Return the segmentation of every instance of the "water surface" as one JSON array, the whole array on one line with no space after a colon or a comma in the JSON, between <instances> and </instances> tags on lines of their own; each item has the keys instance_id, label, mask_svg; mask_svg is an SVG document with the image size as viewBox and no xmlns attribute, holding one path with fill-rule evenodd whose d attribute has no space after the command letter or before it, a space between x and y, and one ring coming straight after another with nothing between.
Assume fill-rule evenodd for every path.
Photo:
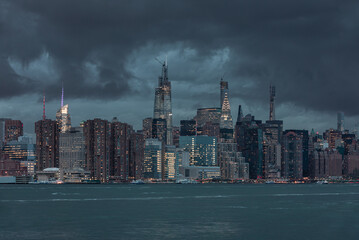
<instances>
[{"instance_id":1,"label":"water surface","mask_svg":"<svg viewBox=\"0 0 359 240\"><path fill-rule=\"evenodd\" d=\"M359 239L359 184L338 184L318 185L314 184L296 185L254 185L206 184L191 185L159 184L131 185L0 185L0 239L167 239L320 239Z\"/></svg>"}]
</instances>

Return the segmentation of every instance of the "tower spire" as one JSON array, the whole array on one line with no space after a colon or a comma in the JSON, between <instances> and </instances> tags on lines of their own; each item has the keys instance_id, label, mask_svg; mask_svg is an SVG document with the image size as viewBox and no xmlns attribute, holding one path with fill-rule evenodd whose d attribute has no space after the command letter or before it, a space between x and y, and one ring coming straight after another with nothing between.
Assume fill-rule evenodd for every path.
<instances>
[{"instance_id":1,"label":"tower spire","mask_svg":"<svg viewBox=\"0 0 359 240\"><path fill-rule=\"evenodd\" d=\"M47 119L46 118L45 111L45 99L46 101L45 96L45 92L43 95L43 120Z\"/></svg>"},{"instance_id":2,"label":"tower spire","mask_svg":"<svg viewBox=\"0 0 359 240\"><path fill-rule=\"evenodd\" d=\"M62 82L62 89L61 102L61 107L63 107L64 94L64 90L63 81Z\"/></svg>"}]
</instances>

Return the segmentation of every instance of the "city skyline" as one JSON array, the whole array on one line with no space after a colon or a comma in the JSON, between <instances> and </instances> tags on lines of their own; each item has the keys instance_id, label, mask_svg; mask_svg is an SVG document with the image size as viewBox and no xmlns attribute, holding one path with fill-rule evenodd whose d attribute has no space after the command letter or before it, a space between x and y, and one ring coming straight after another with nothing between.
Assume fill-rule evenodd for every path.
<instances>
[{"instance_id":1,"label":"city skyline","mask_svg":"<svg viewBox=\"0 0 359 240\"><path fill-rule=\"evenodd\" d=\"M142 119L152 116L153 92L159 73L156 57L163 59L168 56L172 89L173 126L179 126L179 120L192 118L199 107L217 107L217 84L221 77L228 81L232 89L231 94L232 115L237 116L237 106L241 103L244 115L250 113L258 119L268 120L268 85L276 85L276 118L284 121L284 129L314 129L321 132L331 127L336 128L336 112L345 112L347 126L351 131L358 119L358 111L349 104L355 101L356 78L359 74L355 67L358 59L355 54L358 44L355 32L357 27L355 10L358 4L352 1L339 4L333 1L323 1L294 3L278 2L257 4L241 1L235 3L236 7L226 1L219 6L211 2L184 2L175 8L172 1L162 4L160 0L150 4L140 1L134 4L111 2L107 5L89 4L79 1L71 4L71 11L66 1L49 3L43 2L1 1L1 21L4 33L0 46L1 55L0 60L0 111L3 117L24 120L25 133L33 133L33 123L41 118L42 112L41 104L44 90L46 94L48 118L54 119L59 106L60 90L63 81L66 93L65 101L70 107L70 112L74 126L85 120L97 117L110 120L114 116L140 130ZM131 24L122 19L132 19ZM56 10L65 14L55 14ZM343 33L339 39L337 32ZM140 8L143 3L147 9ZM20 40L25 36L28 41Z\"/></svg>"}]
</instances>

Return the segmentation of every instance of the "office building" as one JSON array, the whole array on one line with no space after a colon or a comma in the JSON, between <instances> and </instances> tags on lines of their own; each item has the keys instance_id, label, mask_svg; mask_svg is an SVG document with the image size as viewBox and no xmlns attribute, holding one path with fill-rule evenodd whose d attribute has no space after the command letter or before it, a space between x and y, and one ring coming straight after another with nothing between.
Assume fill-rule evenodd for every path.
<instances>
[{"instance_id":1,"label":"office building","mask_svg":"<svg viewBox=\"0 0 359 240\"><path fill-rule=\"evenodd\" d=\"M159 180L162 179L162 164L164 155L162 149L163 151L163 143L157 139L147 139L145 140L144 161L144 165L143 172L144 178L149 179L155 179Z\"/></svg>"},{"instance_id":2,"label":"office building","mask_svg":"<svg viewBox=\"0 0 359 240\"><path fill-rule=\"evenodd\" d=\"M196 136L197 134L197 125L196 120L181 120L180 123L180 136Z\"/></svg>"},{"instance_id":3,"label":"office building","mask_svg":"<svg viewBox=\"0 0 359 240\"><path fill-rule=\"evenodd\" d=\"M76 169L85 169L85 140L83 131L83 127L75 127L65 132L61 132L59 135L59 166L60 170L67 172L72 171Z\"/></svg>"},{"instance_id":4,"label":"office building","mask_svg":"<svg viewBox=\"0 0 359 240\"><path fill-rule=\"evenodd\" d=\"M19 137L18 141L9 141L3 148L3 154L7 155L10 160L19 161L21 167L26 167L27 169L27 173L31 175L35 175L36 165L36 156L35 145L32 140L28 137L22 137L24 136L20 137Z\"/></svg>"},{"instance_id":5,"label":"office building","mask_svg":"<svg viewBox=\"0 0 359 240\"><path fill-rule=\"evenodd\" d=\"M152 138L152 127L153 119L151 118L146 118L144 119L143 120L143 132L142 132L144 136L145 139L150 138Z\"/></svg>"},{"instance_id":6,"label":"office building","mask_svg":"<svg viewBox=\"0 0 359 240\"><path fill-rule=\"evenodd\" d=\"M299 133L293 132L295 131L286 130L283 134L282 157L282 161L281 174L283 178L292 179L301 179L303 176L303 141L302 137Z\"/></svg>"},{"instance_id":7,"label":"office building","mask_svg":"<svg viewBox=\"0 0 359 240\"><path fill-rule=\"evenodd\" d=\"M208 136L180 136L180 147L189 152L190 156L190 165L199 166L218 166L217 155L217 141L216 137Z\"/></svg>"},{"instance_id":8,"label":"office building","mask_svg":"<svg viewBox=\"0 0 359 240\"><path fill-rule=\"evenodd\" d=\"M248 114L240 120L237 120L235 128L235 141L237 144L238 151L242 152L242 156L245 157L246 162L249 164L249 178L252 179L263 178L264 176L263 148L263 134L261 126L262 122L259 120L255 120L254 116Z\"/></svg>"},{"instance_id":9,"label":"office building","mask_svg":"<svg viewBox=\"0 0 359 240\"><path fill-rule=\"evenodd\" d=\"M172 134L172 113L171 90L171 83L168 79L168 66L166 60L162 65L162 73L158 80L158 86L155 90L154 116L152 117L155 119L161 119L165 120L166 125L165 144L168 145L172 145L173 141Z\"/></svg>"},{"instance_id":10,"label":"office building","mask_svg":"<svg viewBox=\"0 0 359 240\"><path fill-rule=\"evenodd\" d=\"M343 133L345 129L344 126L344 113L342 112L338 112L337 115L337 131L341 132L342 133Z\"/></svg>"}]
</instances>

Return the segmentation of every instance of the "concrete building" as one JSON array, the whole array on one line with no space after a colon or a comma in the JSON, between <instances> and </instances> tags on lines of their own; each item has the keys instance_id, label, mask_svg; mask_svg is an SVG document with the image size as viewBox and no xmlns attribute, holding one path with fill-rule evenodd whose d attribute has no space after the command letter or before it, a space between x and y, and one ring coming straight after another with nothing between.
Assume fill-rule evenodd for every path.
<instances>
[{"instance_id":1,"label":"concrete building","mask_svg":"<svg viewBox=\"0 0 359 240\"><path fill-rule=\"evenodd\" d=\"M97 119L92 120L87 120L84 124L83 130L85 139L85 170L90 171L91 180L98 180L102 182L108 182L110 175L110 169L111 147L111 124L107 120Z\"/></svg>"},{"instance_id":2,"label":"concrete building","mask_svg":"<svg viewBox=\"0 0 359 240\"><path fill-rule=\"evenodd\" d=\"M126 123L118 122L117 119L114 119L111 124L111 149L110 168L110 172L111 178L117 181L127 181L129 176L130 166L130 140L131 136L134 132L133 127Z\"/></svg>"},{"instance_id":3,"label":"concrete building","mask_svg":"<svg viewBox=\"0 0 359 240\"><path fill-rule=\"evenodd\" d=\"M35 123L36 143L37 168L38 171L48 168L59 167L59 134L57 122L49 119L41 120Z\"/></svg>"}]
</instances>

